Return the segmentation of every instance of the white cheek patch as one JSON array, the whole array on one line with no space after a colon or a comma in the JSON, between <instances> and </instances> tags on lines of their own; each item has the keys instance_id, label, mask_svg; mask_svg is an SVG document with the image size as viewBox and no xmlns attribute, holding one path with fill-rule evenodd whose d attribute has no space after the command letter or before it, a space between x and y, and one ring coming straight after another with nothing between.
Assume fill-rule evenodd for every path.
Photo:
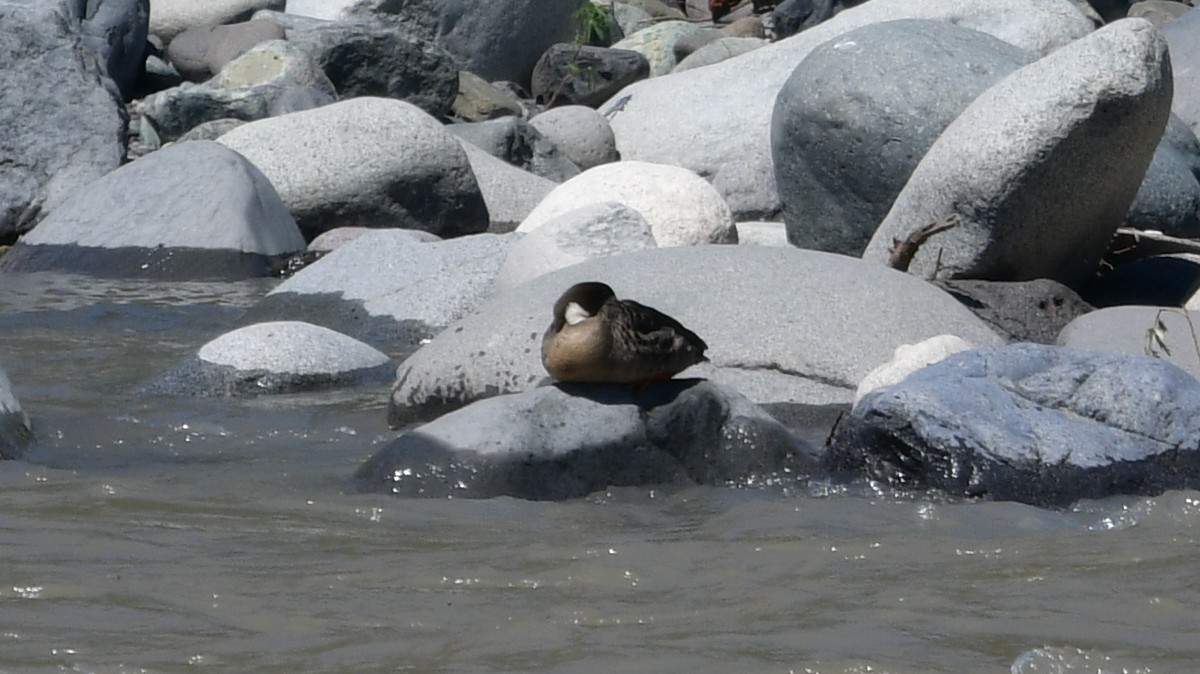
<instances>
[{"instance_id":1,"label":"white cheek patch","mask_svg":"<svg viewBox=\"0 0 1200 674\"><path fill-rule=\"evenodd\" d=\"M568 325L575 325L592 316L582 306L575 302L569 302L564 313L565 320Z\"/></svg>"}]
</instances>

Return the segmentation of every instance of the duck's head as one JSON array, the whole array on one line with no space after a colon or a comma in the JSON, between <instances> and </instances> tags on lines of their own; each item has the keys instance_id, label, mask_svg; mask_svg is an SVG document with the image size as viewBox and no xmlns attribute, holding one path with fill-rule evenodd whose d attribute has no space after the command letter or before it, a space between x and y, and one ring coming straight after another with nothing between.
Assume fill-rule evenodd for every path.
<instances>
[{"instance_id":1,"label":"duck's head","mask_svg":"<svg viewBox=\"0 0 1200 674\"><path fill-rule=\"evenodd\" d=\"M557 332L567 325L576 325L583 321L596 315L606 302L614 298L615 294L611 287L603 283L597 282L583 282L575 285L566 290L555 304L552 330Z\"/></svg>"}]
</instances>

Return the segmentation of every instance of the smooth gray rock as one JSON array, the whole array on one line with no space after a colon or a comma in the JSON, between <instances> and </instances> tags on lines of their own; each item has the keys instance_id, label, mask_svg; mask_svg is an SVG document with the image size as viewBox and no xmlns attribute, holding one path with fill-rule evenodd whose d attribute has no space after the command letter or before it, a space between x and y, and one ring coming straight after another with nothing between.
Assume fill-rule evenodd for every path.
<instances>
[{"instance_id":1,"label":"smooth gray rock","mask_svg":"<svg viewBox=\"0 0 1200 674\"><path fill-rule=\"evenodd\" d=\"M778 94L771 121L771 154L789 240L799 247L860 256L919 162L942 132L976 97L1009 74L1035 59L1033 54L987 34L938 20L900 20L873 24L846 33L816 48L797 66Z\"/></svg>"},{"instance_id":2,"label":"smooth gray rock","mask_svg":"<svg viewBox=\"0 0 1200 674\"><path fill-rule=\"evenodd\" d=\"M336 101L337 95L331 82L307 54L285 40L272 40L252 47L228 63L217 76L201 84L188 83L149 95L143 101L142 125L151 124L155 136L163 143L176 140L202 123L225 119L251 121L320 107Z\"/></svg>"},{"instance_id":3,"label":"smooth gray rock","mask_svg":"<svg viewBox=\"0 0 1200 674\"><path fill-rule=\"evenodd\" d=\"M201 3L194 0L153 0L150 8L149 31L168 43L178 35L188 29L196 26L228 24L249 19L257 10L275 9L282 10L287 0L205 0Z\"/></svg>"},{"instance_id":4,"label":"smooth gray rock","mask_svg":"<svg viewBox=\"0 0 1200 674\"><path fill-rule=\"evenodd\" d=\"M843 8L844 3L837 0L782 0L774 9L769 18L769 23L776 40L787 38L827 20Z\"/></svg>"},{"instance_id":5,"label":"smooth gray rock","mask_svg":"<svg viewBox=\"0 0 1200 674\"><path fill-rule=\"evenodd\" d=\"M1193 132L1200 137L1200 11L1194 8L1182 16L1162 26L1161 33L1168 42L1172 58L1172 72L1174 83L1174 97L1172 103L1172 111L1188 124Z\"/></svg>"},{"instance_id":6,"label":"smooth gray rock","mask_svg":"<svg viewBox=\"0 0 1200 674\"><path fill-rule=\"evenodd\" d=\"M583 171L605 163L619 161L620 156L616 149L614 136L607 119L592 108L578 105L565 105L542 112L529 120L529 124L554 143L565 156Z\"/></svg>"},{"instance_id":7,"label":"smooth gray rock","mask_svg":"<svg viewBox=\"0 0 1200 674\"><path fill-rule=\"evenodd\" d=\"M520 169L489 154L471 143L462 141L462 146L466 153L487 207L489 222L487 231L491 233L505 233L513 231L555 187L557 183Z\"/></svg>"},{"instance_id":8,"label":"smooth gray rock","mask_svg":"<svg viewBox=\"0 0 1200 674\"><path fill-rule=\"evenodd\" d=\"M171 41L166 51L168 59L178 73L191 82L203 82L219 72L228 63L256 45L267 41L285 39L284 29L276 23L265 19L258 19L231 25L203 25L188 29Z\"/></svg>"},{"instance_id":9,"label":"smooth gray rock","mask_svg":"<svg viewBox=\"0 0 1200 674\"><path fill-rule=\"evenodd\" d=\"M405 434L367 461L354 476L359 491L384 492L402 496L486 498L504 496L541 500L573 499L610 486L641 486L678 483L714 485L793 485L816 467L815 450L737 392L706 381L676 380L656 385L638 397L621 387L608 385L557 385L476 402Z\"/></svg>"},{"instance_id":10,"label":"smooth gray rock","mask_svg":"<svg viewBox=\"0 0 1200 674\"><path fill-rule=\"evenodd\" d=\"M524 106L519 98L511 92L490 83L474 74L464 70L459 72L459 82L458 91L452 107L452 113L456 118L471 122L483 121L508 116L522 116L525 112Z\"/></svg>"},{"instance_id":11,"label":"smooth gray rock","mask_svg":"<svg viewBox=\"0 0 1200 674\"><path fill-rule=\"evenodd\" d=\"M1170 61L1164 39L1147 21L1128 18L1109 25L1017 71L980 96L942 133L912 174L862 255L867 260L886 264L893 242L930 223L956 213L962 223L925 241L914 257L909 272L926 278L1008 280L1051 278L1078 289L1092 276L1117 227L1123 222L1164 132L1171 104Z\"/></svg>"},{"instance_id":12,"label":"smooth gray rock","mask_svg":"<svg viewBox=\"0 0 1200 674\"><path fill-rule=\"evenodd\" d=\"M281 321L255 324L233 330L203 345L194 357L183 362L143 389L144 393L198 396L209 397L291 393L332 389L385 381L392 371L392 363L384 354L350 337L326 328L299 321Z\"/></svg>"},{"instance_id":13,"label":"smooth gray rock","mask_svg":"<svg viewBox=\"0 0 1200 674\"><path fill-rule=\"evenodd\" d=\"M583 206L553 218L537 229L525 235L513 245L498 274L496 281L496 291L503 291L542 274L592 258L657 247L649 225L639 212L619 202L602 202Z\"/></svg>"},{"instance_id":14,"label":"smooth gray rock","mask_svg":"<svg viewBox=\"0 0 1200 674\"><path fill-rule=\"evenodd\" d=\"M240 319L239 325L296 318L334 329L399 358L406 357L448 325L470 313L491 294L495 277L511 243L510 236L478 235L437 242L416 242L409 232L398 230L377 230L361 236L329 253L279 285Z\"/></svg>"},{"instance_id":15,"label":"smooth gray rock","mask_svg":"<svg viewBox=\"0 0 1200 674\"><path fill-rule=\"evenodd\" d=\"M7 54L0 69L0 169L0 243L11 243L58 206L75 191L119 166L125 155L123 108L106 87L94 55L83 43L80 25L58 2L7 2L0 5L0 54Z\"/></svg>"},{"instance_id":16,"label":"smooth gray rock","mask_svg":"<svg viewBox=\"0 0 1200 674\"><path fill-rule=\"evenodd\" d=\"M776 96L795 68L813 48L849 31L871 23L908 18L938 19L980 31L1042 55L1090 32L1093 25L1066 0L1009 0L1000 4L989 0L871 0L790 38L713 65L631 84L599 108L609 116L622 157L685 167L711 179L729 201L736 219L773 219L779 212L779 200L771 163L770 122Z\"/></svg>"},{"instance_id":17,"label":"smooth gray rock","mask_svg":"<svg viewBox=\"0 0 1200 674\"><path fill-rule=\"evenodd\" d=\"M789 246L785 224L781 222L750 222L737 222L738 240L739 244L746 245Z\"/></svg>"},{"instance_id":18,"label":"smooth gray rock","mask_svg":"<svg viewBox=\"0 0 1200 674\"><path fill-rule=\"evenodd\" d=\"M675 51L676 43L685 37L706 30L702 25L685 21L663 21L638 31L613 44L611 48L635 51L646 57L649 65L649 77L655 77L667 74L677 65Z\"/></svg>"},{"instance_id":19,"label":"smooth gray rock","mask_svg":"<svg viewBox=\"0 0 1200 674\"><path fill-rule=\"evenodd\" d=\"M412 104L392 99L365 97L347 100L315 109L247 123L220 137L219 142L246 156L270 179L308 239L338 226L398 227L424 230L445 237L481 232L487 228L489 214L462 145L433 118Z\"/></svg>"},{"instance_id":20,"label":"smooth gray rock","mask_svg":"<svg viewBox=\"0 0 1200 674\"><path fill-rule=\"evenodd\" d=\"M534 127L527 122L516 117L507 117L490 121L449 125L444 128L458 137L475 145L493 156L521 169L559 184L579 174L580 169L558 149L553 141L545 137Z\"/></svg>"},{"instance_id":21,"label":"smooth gray rock","mask_svg":"<svg viewBox=\"0 0 1200 674\"><path fill-rule=\"evenodd\" d=\"M864 397L838 429L828 455L828 467L902 487L936 489L951 495L1016 501L1039 506L1063 506L1079 500L1126 494L1156 495L1166 490L1200 487L1200 381L1165 361L1141 355L1113 355L1044 345L1018 344L963 352L918 371L896 385L877 390Z\"/></svg>"},{"instance_id":22,"label":"smooth gray rock","mask_svg":"<svg viewBox=\"0 0 1200 674\"><path fill-rule=\"evenodd\" d=\"M0 269L15 271L60 270L118 277L184 279L237 278L267 275L274 260L304 249L305 242L290 214L267 179L247 159L211 140L178 144L151 154L102 177L74 195L0 259Z\"/></svg>"},{"instance_id":23,"label":"smooth gray rock","mask_svg":"<svg viewBox=\"0 0 1200 674\"><path fill-rule=\"evenodd\" d=\"M649 76L649 63L643 55L634 51L559 43L548 48L536 64L532 72L530 90L536 100L548 106L577 104L594 107L609 99L626 86Z\"/></svg>"},{"instance_id":24,"label":"smooth gray rock","mask_svg":"<svg viewBox=\"0 0 1200 674\"><path fill-rule=\"evenodd\" d=\"M143 68L148 34L150 7L150 0L70 0L67 4L79 13L84 44L95 52L105 73L115 84L126 101L134 97L137 80Z\"/></svg>"},{"instance_id":25,"label":"smooth gray rock","mask_svg":"<svg viewBox=\"0 0 1200 674\"><path fill-rule=\"evenodd\" d=\"M1138 229L1159 231L1172 236L1187 238L1200 238L1200 143L1188 125L1176 115L1171 114L1166 131L1155 152L1145 177L1124 220L1123 226Z\"/></svg>"},{"instance_id":26,"label":"smooth gray rock","mask_svg":"<svg viewBox=\"0 0 1200 674\"><path fill-rule=\"evenodd\" d=\"M1190 311L1176 307L1136 306L1131 305L1102 308L1077 318L1064 327L1056 341L1061 346L1113 354L1151 355L1171 363L1200 379L1200 348L1194 335L1200 334L1200 311Z\"/></svg>"},{"instance_id":27,"label":"smooth gray rock","mask_svg":"<svg viewBox=\"0 0 1200 674\"><path fill-rule=\"evenodd\" d=\"M12 390L11 384L4 370L0 369L0 460L21 458L25 449L34 438L28 417L22 409L19 401Z\"/></svg>"},{"instance_id":28,"label":"smooth gray rock","mask_svg":"<svg viewBox=\"0 0 1200 674\"><path fill-rule=\"evenodd\" d=\"M327 253L337 249L365 235L381 231L376 229L357 227L343 227L326 232L309 243L308 250ZM443 240L434 235L417 230L384 230L388 235L410 240L414 243L427 243Z\"/></svg>"},{"instance_id":29,"label":"smooth gray rock","mask_svg":"<svg viewBox=\"0 0 1200 674\"><path fill-rule=\"evenodd\" d=\"M259 15L283 23L288 41L310 54L330 79L342 99L371 96L404 100L439 118L449 113L458 94L459 66L452 54L428 38L401 25L376 21L323 22L287 20L286 15L264 13Z\"/></svg>"},{"instance_id":30,"label":"smooth gray rock","mask_svg":"<svg viewBox=\"0 0 1200 674\"><path fill-rule=\"evenodd\" d=\"M540 343L558 296L573 283L593 279L611 284L619 297L636 300L675 317L708 342L711 364L690 368L683 376L703 376L732 386L758 403L824 403L849 401L860 378L877 365L890 359L895 346L950 332L977 344L1000 344L1003 340L949 296L915 277L841 256L790 248L750 246L688 246L653 249L592 259L538 277L491 299L470 315L453 324L401 364L392 400L393 423L421 419L493 395L530 389L546 376L540 360Z\"/></svg>"},{"instance_id":31,"label":"smooth gray rock","mask_svg":"<svg viewBox=\"0 0 1200 674\"><path fill-rule=\"evenodd\" d=\"M671 72L680 72L717 63L749 52L769 44L765 39L752 37L722 37L705 45L693 53L677 63Z\"/></svg>"},{"instance_id":32,"label":"smooth gray rock","mask_svg":"<svg viewBox=\"0 0 1200 674\"><path fill-rule=\"evenodd\" d=\"M1187 13L1191 8L1190 4L1180 0L1143 0L1130 5L1127 16L1133 18L1143 18L1160 28Z\"/></svg>"}]
</instances>

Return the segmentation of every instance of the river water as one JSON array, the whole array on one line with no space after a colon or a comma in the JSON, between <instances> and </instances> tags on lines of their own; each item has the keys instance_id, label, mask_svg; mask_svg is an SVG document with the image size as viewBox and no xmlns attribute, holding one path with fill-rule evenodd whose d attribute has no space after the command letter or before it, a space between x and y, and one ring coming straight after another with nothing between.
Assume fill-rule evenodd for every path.
<instances>
[{"instance_id":1,"label":"river water","mask_svg":"<svg viewBox=\"0 0 1200 674\"><path fill-rule=\"evenodd\" d=\"M1200 492L1173 492L1154 498L1120 498L1052 512L1009 503L972 503L815 483L784 490L716 488L623 488L568 502L410 500L350 493L347 480L359 464L396 435L385 426L387 387L347 393L224 400L142 397L137 388L226 329L271 283L161 285L38 274L0 277L0 358L40 440L25 460L0 463L0 672L639 672L735 673L1200 672Z\"/></svg>"}]
</instances>

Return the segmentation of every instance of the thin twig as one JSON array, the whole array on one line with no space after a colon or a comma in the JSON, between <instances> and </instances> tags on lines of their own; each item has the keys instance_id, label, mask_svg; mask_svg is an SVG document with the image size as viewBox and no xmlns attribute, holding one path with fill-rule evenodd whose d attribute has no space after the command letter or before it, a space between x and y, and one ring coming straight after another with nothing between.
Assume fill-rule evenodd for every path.
<instances>
[{"instance_id":1,"label":"thin twig","mask_svg":"<svg viewBox=\"0 0 1200 674\"><path fill-rule=\"evenodd\" d=\"M961 217L957 214L951 214L915 230L903 239L893 239L893 246L889 253L888 266L901 271L907 271L919 248L930 238L936 234L953 228L961 223Z\"/></svg>"}]
</instances>

